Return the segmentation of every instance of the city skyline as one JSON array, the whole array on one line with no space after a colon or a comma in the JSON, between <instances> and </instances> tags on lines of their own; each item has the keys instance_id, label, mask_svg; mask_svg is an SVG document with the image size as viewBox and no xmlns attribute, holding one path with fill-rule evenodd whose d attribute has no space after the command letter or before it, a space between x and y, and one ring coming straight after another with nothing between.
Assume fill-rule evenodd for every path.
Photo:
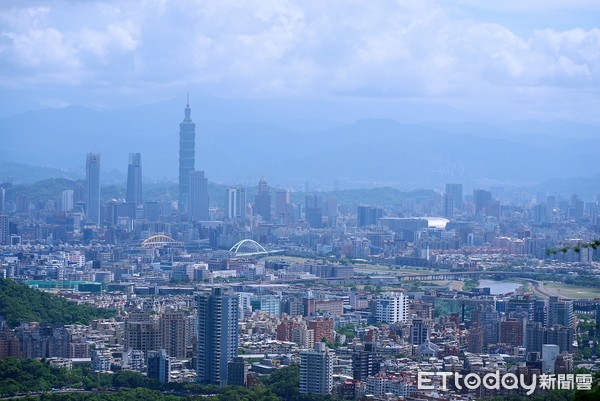
<instances>
[{"instance_id":1,"label":"city skyline","mask_svg":"<svg viewBox=\"0 0 600 401\"><path fill-rule=\"evenodd\" d=\"M0 359L0 397L35 399L210 399L380 401L423 399L462 401L499 398L600 399L600 167L600 3L593 0L500 0L385 0L377 2L146 0L140 2L7 0L0 3Z\"/></svg>"},{"instance_id":2,"label":"city skyline","mask_svg":"<svg viewBox=\"0 0 600 401\"><path fill-rule=\"evenodd\" d=\"M198 167L211 179L229 185L246 184L266 175L271 185L298 188L306 182L317 188L355 188L387 186L404 189L439 188L450 182L462 183L466 189L489 186L518 187L536 185L551 180L595 176L593 146L600 146L598 131L599 80L600 8L594 1L504 2L499 5L467 0L458 2L442 0L383 2L378 4L322 5L290 1L279 4L209 5L188 0L177 6L143 4L138 7L96 0L72 8L61 2L3 2L1 8L4 63L0 85L7 96L0 98L0 131L7 133L0 151L0 162L52 167L62 172L83 171L82 163L69 156L72 148L103 154L103 173L114 171L113 180L127 180L122 161L130 151L145 154L145 174L152 180L177 180L185 187L190 166L182 173L170 138L183 94L191 92L202 137L185 152L196 151L204 164ZM351 161L360 157L364 165L357 169ZM3 165L3 171L15 171L19 167ZM175 26L164 22L171 19L179 21ZM68 151L58 143L71 143Z\"/></svg>"}]
</instances>

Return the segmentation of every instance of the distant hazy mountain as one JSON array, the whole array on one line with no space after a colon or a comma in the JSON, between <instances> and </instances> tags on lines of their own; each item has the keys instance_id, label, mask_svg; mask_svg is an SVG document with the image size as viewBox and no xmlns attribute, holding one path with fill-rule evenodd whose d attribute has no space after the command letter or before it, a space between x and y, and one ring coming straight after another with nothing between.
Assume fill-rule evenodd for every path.
<instances>
[{"instance_id":1,"label":"distant hazy mountain","mask_svg":"<svg viewBox=\"0 0 600 401\"><path fill-rule=\"evenodd\" d=\"M324 112L311 118L293 119L293 109L273 107L271 124L263 108L223 101L220 105L203 102L192 104L192 118L196 123L196 169L205 170L209 180L217 183L254 185L264 175L270 184L302 189L309 182L311 189L352 188L369 188L387 185L401 189L440 188L447 182L462 182L466 188L497 186L533 186L552 179L563 179L574 176L592 176L600 172L597 162L597 151L600 147L598 127L566 122L540 122L530 121L491 126L480 123L416 123L416 116L404 119L407 123L386 119L361 119L351 124L352 116L332 115L329 120ZM73 179L84 177L85 153L93 151L101 154L103 172L119 171L106 179L116 182L125 180L129 152L141 152L144 175L154 180L176 180L178 164L178 125L183 117L183 102L169 102L113 111L95 111L75 106L62 109L51 109L0 119L0 161L39 166L51 166L54 170L31 172L30 182L49 177L44 174ZM1 167L0 180L11 176L16 180L25 180L27 174ZM450 115L453 111L439 109L440 114ZM423 121L427 116L416 113ZM236 107L228 113L226 107Z\"/></svg>"}]
</instances>

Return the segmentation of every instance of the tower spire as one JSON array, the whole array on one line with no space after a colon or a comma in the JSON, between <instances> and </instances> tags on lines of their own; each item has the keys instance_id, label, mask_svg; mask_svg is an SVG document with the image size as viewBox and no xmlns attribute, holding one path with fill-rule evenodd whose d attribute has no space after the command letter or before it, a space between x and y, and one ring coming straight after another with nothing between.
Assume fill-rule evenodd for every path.
<instances>
[{"instance_id":1,"label":"tower spire","mask_svg":"<svg viewBox=\"0 0 600 401\"><path fill-rule=\"evenodd\" d=\"M189 105L189 93L187 93L187 100L186 107L184 112L185 114L185 121L191 121L191 109Z\"/></svg>"}]
</instances>

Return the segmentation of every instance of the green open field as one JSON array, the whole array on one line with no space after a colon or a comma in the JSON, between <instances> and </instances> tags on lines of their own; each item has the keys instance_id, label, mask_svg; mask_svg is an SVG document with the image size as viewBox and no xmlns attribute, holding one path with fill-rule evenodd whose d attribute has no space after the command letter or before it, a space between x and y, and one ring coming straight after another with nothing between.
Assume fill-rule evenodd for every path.
<instances>
[{"instance_id":1,"label":"green open field","mask_svg":"<svg viewBox=\"0 0 600 401\"><path fill-rule=\"evenodd\" d=\"M544 287L550 292L554 293L555 295L567 298L577 299L588 298L600 298L600 288L581 287L560 283L556 283L544 283Z\"/></svg>"},{"instance_id":2,"label":"green open field","mask_svg":"<svg viewBox=\"0 0 600 401\"><path fill-rule=\"evenodd\" d=\"M405 268L403 267L398 269L396 268L391 268L387 266L381 265L360 264L356 264L352 264L355 270L368 270L372 271L377 272L377 271L390 273L394 275L399 275L407 273L418 273L427 274L433 271L426 269L421 269Z\"/></svg>"}]
</instances>

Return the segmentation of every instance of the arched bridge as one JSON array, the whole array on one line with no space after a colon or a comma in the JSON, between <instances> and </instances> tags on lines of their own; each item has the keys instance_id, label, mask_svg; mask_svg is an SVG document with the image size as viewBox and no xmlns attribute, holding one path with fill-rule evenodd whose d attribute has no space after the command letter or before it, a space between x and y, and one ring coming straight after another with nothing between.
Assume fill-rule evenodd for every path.
<instances>
[{"instance_id":1,"label":"arched bridge","mask_svg":"<svg viewBox=\"0 0 600 401\"><path fill-rule=\"evenodd\" d=\"M230 248L229 252L233 254L237 257L250 256L268 255L274 253L279 253L284 251L282 250L271 250L267 251L261 244L253 240L249 239L245 239L238 242Z\"/></svg>"},{"instance_id":2,"label":"arched bridge","mask_svg":"<svg viewBox=\"0 0 600 401\"><path fill-rule=\"evenodd\" d=\"M157 248L165 246L176 247L181 247L185 245L181 242L176 241L169 236L165 234L156 234L144 240L141 245L142 248Z\"/></svg>"}]
</instances>

